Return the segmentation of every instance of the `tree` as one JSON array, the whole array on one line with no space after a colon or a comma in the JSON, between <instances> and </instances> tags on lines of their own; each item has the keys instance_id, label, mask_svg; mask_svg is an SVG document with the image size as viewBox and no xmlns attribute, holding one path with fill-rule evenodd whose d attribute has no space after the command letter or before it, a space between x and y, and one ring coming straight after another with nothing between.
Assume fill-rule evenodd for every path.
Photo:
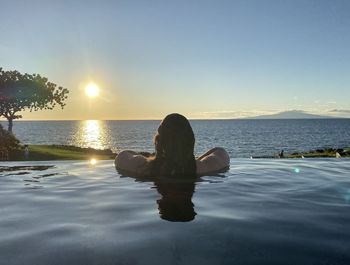
<instances>
[{"instance_id":1,"label":"tree","mask_svg":"<svg viewBox=\"0 0 350 265\"><path fill-rule=\"evenodd\" d=\"M0 125L0 151L2 150L6 150L8 151L19 148L19 144L20 142L11 132L4 130L1 124Z\"/></svg>"},{"instance_id":2,"label":"tree","mask_svg":"<svg viewBox=\"0 0 350 265\"><path fill-rule=\"evenodd\" d=\"M8 131L12 132L13 120L21 118L23 116L16 113L25 110L35 111L43 109L52 109L57 105L61 106L62 109L65 105L64 101L68 98L67 97L69 90L48 81L48 79L37 74L22 74L17 71L5 71L0 67L0 116L4 116L8 121Z\"/></svg>"}]
</instances>

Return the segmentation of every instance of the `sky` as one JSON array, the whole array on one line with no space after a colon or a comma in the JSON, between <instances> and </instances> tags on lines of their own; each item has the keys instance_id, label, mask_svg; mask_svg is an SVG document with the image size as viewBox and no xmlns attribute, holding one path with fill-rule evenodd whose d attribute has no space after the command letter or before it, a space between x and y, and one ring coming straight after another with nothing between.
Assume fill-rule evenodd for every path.
<instances>
[{"instance_id":1,"label":"sky","mask_svg":"<svg viewBox=\"0 0 350 265\"><path fill-rule=\"evenodd\" d=\"M247 117L289 110L302 110L315 114L331 115L350 118L350 1L330 0L281 1L223 0L133 1L88 1L53 1L49 0L35 1L0 0L0 66L6 70L17 70L23 73L38 73L53 82L70 90L66 106L63 110L58 108L51 111L23 112L23 119L105 119L160 119L169 113L177 112L196 119ZM92 99L85 95L84 88L90 81L100 86L100 95Z\"/></svg>"}]
</instances>

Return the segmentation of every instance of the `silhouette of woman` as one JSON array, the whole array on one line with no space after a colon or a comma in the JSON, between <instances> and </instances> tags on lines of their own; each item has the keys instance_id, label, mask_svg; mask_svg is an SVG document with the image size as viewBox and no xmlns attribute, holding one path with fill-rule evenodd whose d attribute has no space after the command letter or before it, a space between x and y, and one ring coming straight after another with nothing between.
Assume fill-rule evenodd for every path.
<instances>
[{"instance_id":1,"label":"silhouette of woman","mask_svg":"<svg viewBox=\"0 0 350 265\"><path fill-rule=\"evenodd\" d=\"M194 179L199 176L218 173L227 170L229 166L229 157L225 149L218 147L212 149L197 158L194 155L194 148L195 140L193 131L189 122L185 117L177 113L173 113L166 116L160 125L154 138L155 150L154 154L143 153L138 153L134 151L126 150L119 153L115 160L115 164L116 168L120 173L137 177L174 177L179 178Z\"/></svg>"},{"instance_id":2,"label":"silhouette of woman","mask_svg":"<svg viewBox=\"0 0 350 265\"><path fill-rule=\"evenodd\" d=\"M185 117L179 114L170 114L163 119L154 137L155 153L151 154L144 152L139 153L129 150L125 150L119 153L115 160L116 169L122 174L134 177L139 181L153 181L156 188L161 197L157 201L160 218L175 222L185 222L193 220L196 215L192 198L195 188L195 183L198 176L218 173L227 170L229 166L229 157L226 151L222 148L215 147L196 159L194 155L194 148L195 140L193 131L189 122Z\"/></svg>"}]
</instances>

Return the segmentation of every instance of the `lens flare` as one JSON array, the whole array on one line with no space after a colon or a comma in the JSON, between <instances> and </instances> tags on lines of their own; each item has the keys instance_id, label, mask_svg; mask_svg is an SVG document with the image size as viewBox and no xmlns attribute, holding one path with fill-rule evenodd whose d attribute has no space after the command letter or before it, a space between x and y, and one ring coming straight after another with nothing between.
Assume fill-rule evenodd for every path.
<instances>
[{"instance_id":1,"label":"lens flare","mask_svg":"<svg viewBox=\"0 0 350 265\"><path fill-rule=\"evenodd\" d=\"M347 192L344 197L345 202L350 204L350 189L348 189Z\"/></svg>"}]
</instances>

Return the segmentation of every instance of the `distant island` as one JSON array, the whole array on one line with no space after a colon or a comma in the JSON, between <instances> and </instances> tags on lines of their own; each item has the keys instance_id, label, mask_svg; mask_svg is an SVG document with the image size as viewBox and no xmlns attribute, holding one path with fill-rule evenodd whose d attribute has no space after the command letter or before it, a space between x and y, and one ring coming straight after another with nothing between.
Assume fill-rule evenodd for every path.
<instances>
[{"instance_id":1,"label":"distant island","mask_svg":"<svg viewBox=\"0 0 350 265\"><path fill-rule=\"evenodd\" d=\"M329 116L324 116L307 113L307 112L299 110L292 110L290 111L285 111L274 114L268 115L263 115L251 117L247 117L244 119L343 119L339 117Z\"/></svg>"}]
</instances>

